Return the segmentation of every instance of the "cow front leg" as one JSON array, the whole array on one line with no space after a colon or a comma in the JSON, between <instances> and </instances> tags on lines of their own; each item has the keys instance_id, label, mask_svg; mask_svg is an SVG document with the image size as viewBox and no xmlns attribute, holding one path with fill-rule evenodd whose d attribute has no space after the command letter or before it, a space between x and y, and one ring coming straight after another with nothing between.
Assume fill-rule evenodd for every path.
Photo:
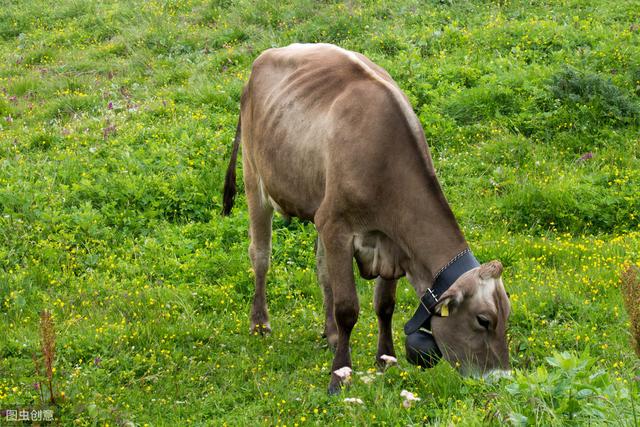
<instances>
[{"instance_id":1,"label":"cow front leg","mask_svg":"<svg viewBox=\"0 0 640 427\"><path fill-rule=\"evenodd\" d=\"M270 262L273 207L262 203L257 186L250 173L245 173L245 189L249 211L250 221L249 231L250 237L249 254L255 277L255 290L250 317L251 324L250 333L263 335L271 332L266 299L266 278Z\"/></svg>"},{"instance_id":2,"label":"cow front leg","mask_svg":"<svg viewBox=\"0 0 640 427\"><path fill-rule=\"evenodd\" d=\"M334 316L338 333L336 350L333 361L331 379L328 390L331 395L339 392L345 380L334 372L340 368L352 366L351 362L349 341L352 330L357 320L359 311L359 305L353 271L353 248L352 235L347 229L335 226L325 226L320 232L320 237L325 249L325 260L333 297Z\"/></svg>"},{"instance_id":3,"label":"cow front leg","mask_svg":"<svg viewBox=\"0 0 640 427\"><path fill-rule=\"evenodd\" d=\"M378 329L379 329L376 359L378 366L384 367L386 363L382 358L383 355L386 355L395 357L392 332L392 317L395 309L397 280L389 280L377 277L374 298L374 304L375 310L378 320Z\"/></svg>"},{"instance_id":4,"label":"cow front leg","mask_svg":"<svg viewBox=\"0 0 640 427\"><path fill-rule=\"evenodd\" d=\"M321 239L318 236L316 243L316 262L317 278L322 290L324 299L325 321L323 336L326 338L330 348L335 352L338 340L338 332L334 314L334 307L333 296L325 256L325 249Z\"/></svg>"}]
</instances>

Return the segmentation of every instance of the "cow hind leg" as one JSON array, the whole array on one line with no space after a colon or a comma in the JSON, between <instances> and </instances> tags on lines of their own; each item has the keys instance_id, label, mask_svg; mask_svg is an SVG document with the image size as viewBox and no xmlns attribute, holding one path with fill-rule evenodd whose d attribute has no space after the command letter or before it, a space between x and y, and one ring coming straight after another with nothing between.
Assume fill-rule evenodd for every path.
<instances>
[{"instance_id":1,"label":"cow hind leg","mask_svg":"<svg viewBox=\"0 0 640 427\"><path fill-rule=\"evenodd\" d=\"M359 315L359 305L353 271L353 249L352 234L346 228L333 224L326 224L320 230L320 237L325 250L325 260L332 293L334 314L338 335L337 344L332 367L331 379L328 390L330 394L338 394L346 379L335 372L344 367L352 368L349 343L351 333Z\"/></svg>"},{"instance_id":2,"label":"cow hind leg","mask_svg":"<svg viewBox=\"0 0 640 427\"><path fill-rule=\"evenodd\" d=\"M378 277L376 281L374 300L375 311L378 319L378 327L379 331L378 338L378 345L376 358L377 366L384 367L386 363L381 357L384 355L395 357L392 333L392 317L395 309L397 280L388 280Z\"/></svg>"},{"instance_id":3,"label":"cow hind leg","mask_svg":"<svg viewBox=\"0 0 640 427\"><path fill-rule=\"evenodd\" d=\"M273 207L261 201L259 190L253 180L245 176L245 188L249 210L250 222L249 230L250 238L249 254L255 277L255 292L250 316L251 324L250 331L254 334L265 334L271 332L266 300L266 277L270 262Z\"/></svg>"},{"instance_id":4,"label":"cow hind leg","mask_svg":"<svg viewBox=\"0 0 640 427\"><path fill-rule=\"evenodd\" d=\"M319 236L316 242L316 260L317 278L323 292L325 315L325 323L323 335L326 338L330 348L335 351L338 340L338 332L334 314L334 309L333 296L325 256L325 249Z\"/></svg>"}]
</instances>

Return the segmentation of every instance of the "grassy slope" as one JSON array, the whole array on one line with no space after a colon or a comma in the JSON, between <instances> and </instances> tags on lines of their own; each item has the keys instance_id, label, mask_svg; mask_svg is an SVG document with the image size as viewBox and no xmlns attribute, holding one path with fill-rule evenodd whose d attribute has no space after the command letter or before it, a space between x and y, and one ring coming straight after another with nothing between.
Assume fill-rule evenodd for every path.
<instances>
[{"instance_id":1,"label":"grassy slope","mask_svg":"<svg viewBox=\"0 0 640 427\"><path fill-rule=\"evenodd\" d=\"M368 2L362 5L303 1L278 5L262 1L51 2L28 0L2 3L0 15L0 257L0 408L38 407L32 354L38 351L38 311L53 309L58 335L56 385L65 396L54 410L57 418L78 424L233 424L374 423L386 424L511 422L515 424L634 423L633 408L638 406L638 362L633 355L617 279L624 263L639 261L640 170L638 109L640 89L640 11L634 1ZM385 67L408 94L424 126L444 189L479 259L502 259L513 306L510 334L513 365L521 374L497 384L459 378L445 363L426 373L404 363L401 328L417 302L406 280L400 284L395 328L400 364L366 386L357 374L352 387L342 395L363 398L363 407L325 396L331 356L320 337L322 318L321 295L314 278L313 226L275 221L273 261L268 292L274 335L262 340L247 334L252 282L247 255L247 215L242 197L231 218L219 218L221 185L235 127L239 95L253 59L266 48L298 41L331 42L362 52ZM354 369L362 372L374 366L376 326L370 283L360 281L362 313L353 338ZM409 410L401 406L400 390L415 391L423 400ZM556 351L569 351L571 356L546 360ZM592 159L576 161L590 151Z\"/></svg>"}]
</instances>

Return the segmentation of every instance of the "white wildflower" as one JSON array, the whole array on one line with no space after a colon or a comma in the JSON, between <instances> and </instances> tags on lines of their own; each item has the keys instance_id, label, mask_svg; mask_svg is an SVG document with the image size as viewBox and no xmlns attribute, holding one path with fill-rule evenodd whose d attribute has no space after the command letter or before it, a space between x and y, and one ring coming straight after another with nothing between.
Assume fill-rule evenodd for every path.
<instances>
[{"instance_id":1,"label":"white wildflower","mask_svg":"<svg viewBox=\"0 0 640 427\"><path fill-rule=\"evenodd\" d=\"M413 402L414 402L422 400L418 397L417 397L412 393L406 390L402 390L400 394L400 396L404 398L403 405L406 409L412 406Z\"/></svg>"},{"instance_id":2,"label":"white wildflower","mask_svg":"<svg viewBox=\"0 0 640 427\"><path fill-rule=\"evenodd\" d=\"M400 394L400 396L405 398L407 400L413 401L417 401L421 400L421 399L417 397L412 393L406 390L402 390Z\"/></svg>"},{"instance_id":3,"label":"white wildflower","mask_svg":"<svg viewBox=\"0 0 640 427\"><path fill-rule=\"evenodd\" d=\"M359 404L361 405L365 403L361 400L363 399L350 397L344 399L344 402L349 403Z\"/></svg>"},{"instance_id":4,"label":"white wildflower","mask_svg":"<svg viewBox=\"0 0 640 427\"><path fill-rule=\"evenodd\" d=\"M370 384L371 383L375 380L375 376L371 375L364 375L361 377L361 381L366 384Z\"/></svg>"},{"instance_id":5,"label":"white wildflower","mask_svg":"<svg viewBox=\"0 0 640 427\"><path fill-rule=\"evenodd\" d=\"M380 358L384 361L387 366L395 364L397 364L397 358L389 355L383 354Z\"/></svg>"},{"instance_id":6,"label":"white wildflower","mask_svg":"<svg viewBox=\"0 0 640 427\"><path fill-rule=\"evenodd\" d=\"M336 375L343 380L348 380L350 377L352 373L352 369L348 366L344 366L344 367L338 369L334 371L335 376Z\"/></svg>"}]
</instances>

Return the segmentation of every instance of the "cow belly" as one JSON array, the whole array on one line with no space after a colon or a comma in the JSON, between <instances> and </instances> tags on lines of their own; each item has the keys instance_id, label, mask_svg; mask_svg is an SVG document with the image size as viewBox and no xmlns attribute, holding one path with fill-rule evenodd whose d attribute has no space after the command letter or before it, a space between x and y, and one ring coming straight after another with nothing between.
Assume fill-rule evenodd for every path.
<instances>
[{"instance_id":1,"label":"cow belly","mask_svg":"<svg viewBox=\"0 0 640 427\"><path fill-rule=\"evenodd\" d=\"M270 186L266 185L263 179L259 177L259 188L262 205L270 206L279 214L288 219L291 217L297 217L304 220L313 221L314 216L320 202L310 195L307 191L301 196L296 194L297 192L292 188L287 189L272 182Z\"/></svg>"},{"instance_id":2,"label":"cow belly","mask_svg":"<svg viewBox=\"0 0 640 427\"><path fill-rule=\"evenodd\" d=\"M289 129L283 130L278 127L268 128L257 138L253 139L250 146L252 162L257 173L262 200L264 204L270 205L278 212L286 217L295 216L305 220L312 220L324 197L325 183L325 170L324 153L327 149L326 143L314 129L318 127L317 123L306 128L293 125L299 117L292 117L287 114L285 122L290 124Z\"/></svg>"}]
</instances>

